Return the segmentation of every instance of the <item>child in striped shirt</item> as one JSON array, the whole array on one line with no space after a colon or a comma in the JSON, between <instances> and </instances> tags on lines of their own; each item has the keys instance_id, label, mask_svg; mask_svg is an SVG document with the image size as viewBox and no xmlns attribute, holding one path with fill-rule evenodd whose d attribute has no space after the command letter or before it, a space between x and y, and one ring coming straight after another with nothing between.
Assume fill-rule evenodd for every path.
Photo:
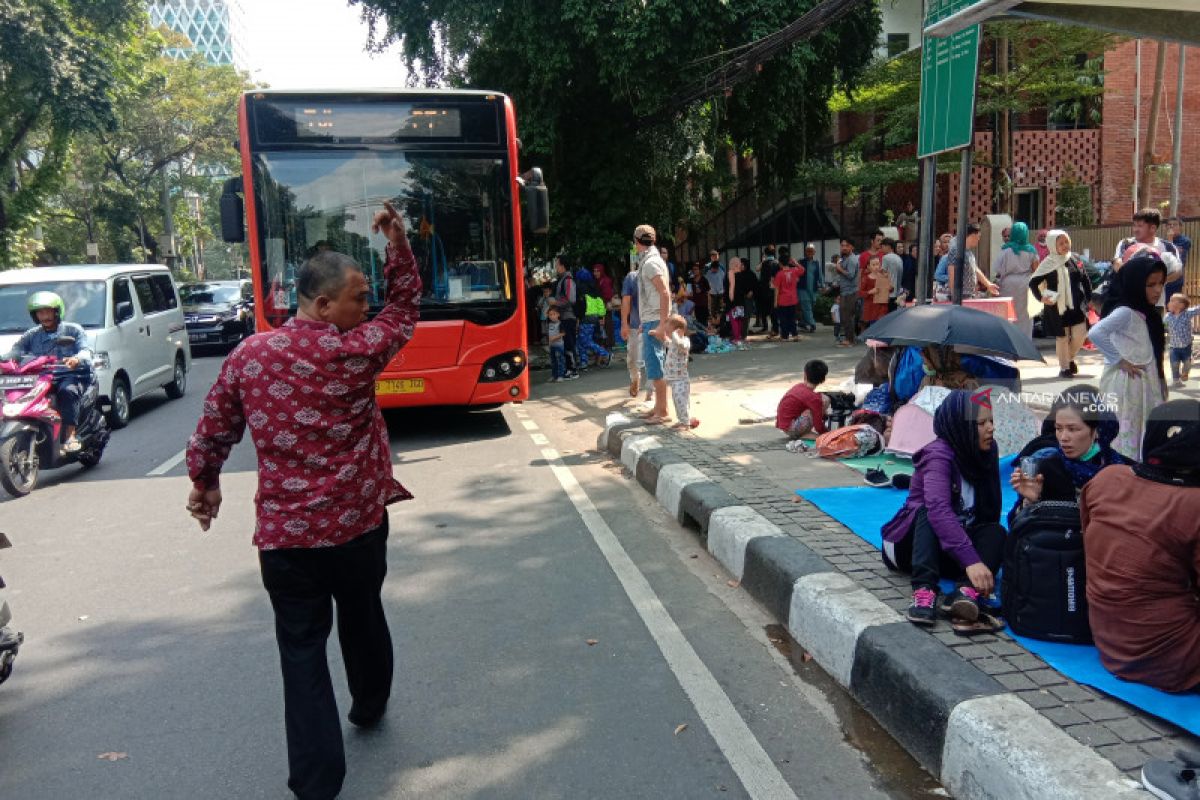
<instances>
[{"instance_id":1,"label":"child in striped shirt","mask_svg":"<svg viewBox=\"0 0 1200 800\"><path fill-rule=\"evenodd\" d=\"M1193 338L1192 323L1193 318L1200 314L1200 306L1190 307L1190 300L1186 294L1176 293L1170 298L1165 319L1169 337L1169 357L1174 387L1183 387L1188 379L1192 357Z\"/></svg>"}]
</instances>

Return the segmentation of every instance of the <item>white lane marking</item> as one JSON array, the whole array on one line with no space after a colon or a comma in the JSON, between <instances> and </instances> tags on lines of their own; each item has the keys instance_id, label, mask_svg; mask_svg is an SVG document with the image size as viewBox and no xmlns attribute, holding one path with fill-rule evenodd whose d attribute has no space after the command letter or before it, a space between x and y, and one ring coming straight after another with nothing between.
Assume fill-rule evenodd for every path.
<instances>
[{"instance_id":1,"label":"white lane marking","mask_svg":"<svg viewBox=\"0 0 1200 800\"><path fill-rule=\"evenodd\" d=\"M160 476L165 474L181 463L186 458L186 449L179 452L146 474L149 476Z\"/></svg>"},{"instance_id":2,"label":"white lane marking","mask_svg":"<svg viewBox=\"0 0 1200 800\"><path fill-rule=\"evenodd\" d=\"M548 439L544 434L538 433L531 433L530 435L534 443L539 446L548 446L550 443Z\"/></svg>"},{"instance_id":3,"label":"white lane marking","mask_svg":"<svg viewBox=\"0 0 1200 800\"><path fill-rule=\"evenodd\" d=\"M527 431L535 431L539 429L537 424L533 421L528 419L521 419L521 423Z\"/></svg>"},{"instance_id":4,"label":"white lane marking","mask_svg":"<svg viewBox=\"0 0 1200 800\"><path fill-rule=\"evenodd\" d=\"M751 798L758 800L796 800L796 795L742 718L729 698L677 626L650 585L595 507L569 468L562 463L556 450L544 447L541 452L589 531L697 712Z\"/></svg>"}]
</instances>

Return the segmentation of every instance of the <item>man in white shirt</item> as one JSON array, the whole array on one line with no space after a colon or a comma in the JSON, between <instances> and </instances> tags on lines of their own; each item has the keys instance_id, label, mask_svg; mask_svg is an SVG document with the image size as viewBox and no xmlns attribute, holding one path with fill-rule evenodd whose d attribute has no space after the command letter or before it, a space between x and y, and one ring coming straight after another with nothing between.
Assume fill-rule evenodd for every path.
<instances>
[{"instance_id":1,"label":"man in white shirt","mask_svg":"<svg viewBox=\"0 0 1200 800\"><path fill-rule=\"evenodd\" d=\"M666 333L663 324L670 315L671 298L668 286L668 270L655 246L656 232L652 226L644 224L638 226L634 232L635 248L638 254L638 302L642 334L642 356L645 366L647 379L652 382L654 389L654 409L643 417L648 422L659 425L668 420L666 383L663 367Z\"/></svg>"},{"instance_id":2,"label":"man in white shirt","mask_svg":"<svg viewBox=\"0 0 1200 800\"><path fill-rule=\"evenodd\" d=\"M1167 284L1183 279L1183 266L1176 247L1171 243L1156 236L1162 220L1159 211L1153 208L1143 208L1133 216L1133 236L1121 240L1116 247L1112 263L1114 269L1119 270L1129 255L1141 245L1149 246L1158 251L1168 272L1166 280ZM1168 298L1165 292L1160 297L1157 305L1163 309Z\"/></svg>"}]
</instances>

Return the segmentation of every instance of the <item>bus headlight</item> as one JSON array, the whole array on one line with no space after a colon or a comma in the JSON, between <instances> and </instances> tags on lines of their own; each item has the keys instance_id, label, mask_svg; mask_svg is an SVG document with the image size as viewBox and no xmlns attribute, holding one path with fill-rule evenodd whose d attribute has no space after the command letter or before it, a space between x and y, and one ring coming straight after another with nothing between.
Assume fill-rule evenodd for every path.
<instances>
[{"instance_id":1,"label":"bus headlight","mask_svg":"<svg viewBox=\"0 0 1200 800\"><path fill-rule=\"evenodd\" d=\"M527 359L524 351L511 351L486 360L481 370L479 382L494 382L511 380L519 376L527 366Z\"/></svg>"}]
</instances>

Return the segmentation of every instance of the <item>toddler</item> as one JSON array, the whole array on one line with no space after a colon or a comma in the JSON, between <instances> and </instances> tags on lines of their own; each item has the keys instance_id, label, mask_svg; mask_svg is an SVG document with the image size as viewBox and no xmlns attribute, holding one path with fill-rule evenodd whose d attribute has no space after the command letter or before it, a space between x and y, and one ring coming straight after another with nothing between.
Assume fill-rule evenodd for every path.
<instances>
[{"instance_id":1,"label":"toddler","mask_svg":"<svg viewBox=\"0 0 1200 800\"><path fill-rule=\"evenodd\" d=\"M550 306L547 311L547 337L552 373L551 382L561 382L567 379L565 337L559 320L560 312L556 306Z\"/></svg>"},{"instance_id":2,"label":"toddler","mask_svg":"<svg viewBox=\"0 0 1200 800\"><path fill-rule=\"evenodd\" d=\"M841 320L840 303L834 302L831 307L831 317L833 325L833 332L835 340L840 341L843 339L842 332Z\"/></svg>"},{"instance_id":3,"label":"toddler","mask_svg":"<svg viewBox=\"0 0 1200 800\"><path fill-rule=\"evenodd\" d=\"M697 427L700 420L690 417L690 381L688 373L688 365L691 343L687 333L687 322L681 315L673 314L666 319L667 343L666 354L664 362L664 378L670 387L677 420L676 429L685 430Z\"/></svg>"},{"instance_id":4,"label":"toddler","mask_svg":"<svg viewBox=\"0 0 1200 800\"><path fill-rule=\"evenodd\" d=\"M1169 335L1169 357L1172 373L1173 385L1178 388L1184 386L1189 376L1193 343L1192 321L1200 312L1200 306L1191 309L1189 296L1181 293L1173 294L1168 303L1168 312L1165 319Z\"/></svg>"}]
</instances>

